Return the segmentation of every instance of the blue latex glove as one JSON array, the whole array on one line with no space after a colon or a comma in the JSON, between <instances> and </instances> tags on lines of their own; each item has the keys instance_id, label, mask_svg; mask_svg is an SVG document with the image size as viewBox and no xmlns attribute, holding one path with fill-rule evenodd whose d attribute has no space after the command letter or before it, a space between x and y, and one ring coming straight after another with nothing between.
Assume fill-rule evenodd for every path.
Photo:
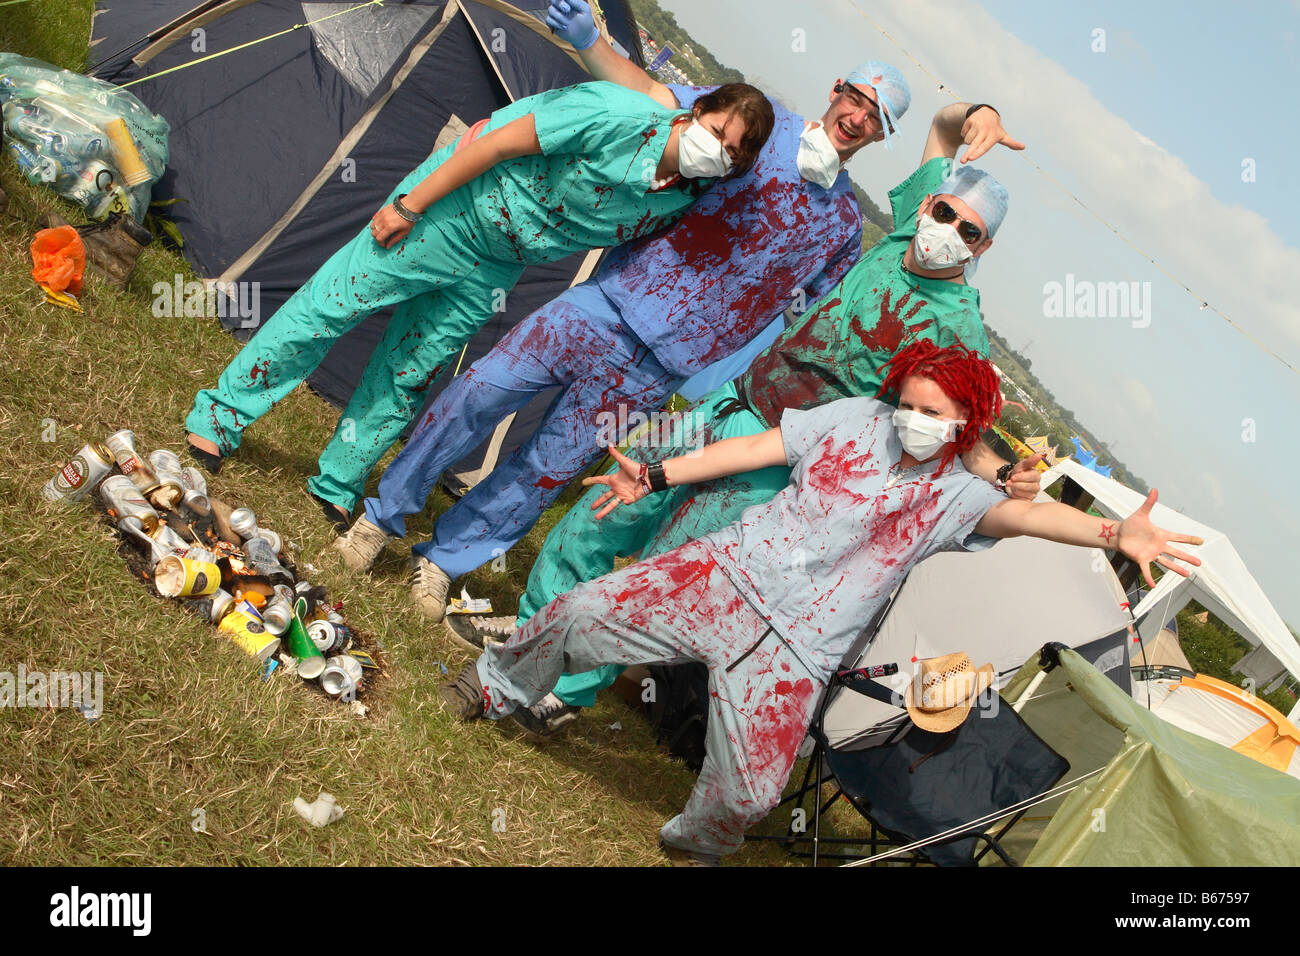
<instances>
[{"instance_id":1,"label":"blue latex glove","mask_svg":"<svg viewBox=\"0 0 1300 956\"><path fill-rule=\"evenodd\" d=\"M585 0L551 0L547 10L546 22L554 33L571 44L579 51L587 50L600 38L600 34L594 23L594 18L589 5Z\"/></svg>"}]
</instances>

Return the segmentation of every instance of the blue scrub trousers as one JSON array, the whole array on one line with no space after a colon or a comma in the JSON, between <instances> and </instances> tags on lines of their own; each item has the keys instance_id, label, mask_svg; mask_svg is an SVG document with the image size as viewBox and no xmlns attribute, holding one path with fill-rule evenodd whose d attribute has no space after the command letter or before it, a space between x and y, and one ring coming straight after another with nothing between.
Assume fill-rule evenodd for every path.
<instances>
[{"instance_id":1,"label":"blue scrub trousers","mask_svg":"<svg viewBox=\"0 0 1300 956\"><path fill-rule=\"evenodd\" d=\"M439 395L401 453L388 466L378 485L378 496L364 501L368 519L391 534L403 536L405 516L422 511L439 475L489 436L503 417L525 405L536 393L562 386L537 429L522 446L437 519L432 540L414 546L413 551L433 562L453 579L491 561L521 539L571 480L606 454L606 444L621 439L609 429L611 421L625 421L634 412L660 408L681 380L665 370L623 321L619 309L592 280L573 287L523 320L483 357Z\"/></svg>"}]
</instances>

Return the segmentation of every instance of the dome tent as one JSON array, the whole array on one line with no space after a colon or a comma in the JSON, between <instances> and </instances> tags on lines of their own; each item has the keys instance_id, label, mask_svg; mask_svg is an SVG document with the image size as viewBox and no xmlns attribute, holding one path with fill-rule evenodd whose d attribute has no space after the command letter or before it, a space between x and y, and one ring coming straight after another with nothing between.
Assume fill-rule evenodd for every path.
<instances>
[{"instance_id":1,"label":"dome tent","mask_svg":"<svg viewBox=\"0 0 1300 956\"><path fill-rule=\"evenodd\" d=\"M433 151L456 138L471 124L520 97L590 79L572 48L553 36L544 22L547 0L387 0L380 6L357 0L139 0L102 6L92 24L90 74L118 85L153 76L130 90L171 124L171 161L152 198L185 200L167 209L185 239L183 252L200 277L239 286L221 307L223 326L245 340L333 253L358 232L398 181ZM594 270L598 252L528 268L507 298L504 310L474 336L463 355L463 368L482 355L518 321ZM337 406L346 404L389 319L387 309L369 318L341 339L308 381L315 391ZM515 449L540 419L552 395L540 394L452 471L472 474ZM614 47L640 63L635 25L622 0L602 4ZM234 51L160 77L167 70L228 49ZM429 388L426 406L452 377L445 374ZM235 51L240 45L284 31L283 35Z\"/></svg>"}]
</instances>

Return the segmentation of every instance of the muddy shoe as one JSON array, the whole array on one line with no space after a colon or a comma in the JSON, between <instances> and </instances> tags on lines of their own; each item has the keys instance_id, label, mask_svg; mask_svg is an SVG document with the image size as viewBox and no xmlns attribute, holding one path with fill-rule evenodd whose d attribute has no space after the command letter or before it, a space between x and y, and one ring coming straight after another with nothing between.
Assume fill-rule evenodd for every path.
<instances>
[{"instance_id":1,"label":"muddy shoe","mask_svg":"<svg viewBox=\"0 0 1300 956\"><path fill-rule=\"evenodd\" d=\"M485 702L484 691L479 678L475 662L469 662L457 675L453 680L440 684L439 693L447 708L456 719L466 721L483 718Z\"/></svg>"},{"instance_id":2,"label":"muddy shoe","mask_svg":"<svg viewBox=\"0 0 1300 956\"><path fill-rule=\"evenodd\" d=\"M330 545L330 549L340 554L344 563L348 569L356 573L363 573L369 570L374 562L383 551L390 537L383 529L374 524L362 514L347 532L339 537Z\"/></svg>"},{"instance_id":3,"label":"muddy shoe","mask_svg":"<svg viewBox=\"0 0 1300 956\"><path fill-rule=\"evenodd\" d=\"M412 554L411 601L435 624L444 619L450 580L449 578L436 564L417 554Z\"/></svg>"},{"instance_id":4,"label":"muddy shoe","mask_svg":"<svg viewBox=\"0 0 1300 956\"><path fill-rule=\"evenodd\" d=\"M140 253L152 240L152 234L128 215L114 212L106 221L75 227L85 246L88 265L114 288L124 289Z\"/></svg>"},{"instance_id":5,"label":"muddy shoe","mask_svg":"<svg viewBox=\"0 0 1300 956\"><path fill-rule=\"evenodd\" d=\"M193 459L201 465L209 474L217 475L220 471L224 459L221 455L198 447L187 435L187 449Z\"/></svg>"}]
</instances>

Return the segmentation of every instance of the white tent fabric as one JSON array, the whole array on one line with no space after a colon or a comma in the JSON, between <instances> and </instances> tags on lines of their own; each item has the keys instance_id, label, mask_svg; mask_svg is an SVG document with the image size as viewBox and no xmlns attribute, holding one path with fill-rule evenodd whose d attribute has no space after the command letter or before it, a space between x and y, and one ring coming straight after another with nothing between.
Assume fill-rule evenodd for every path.
<instances>
[{"instance_id":1,"label":"white tent fabric","mask_svg":"<svg viewBox=\"0 0 1300 956\"><path fill-rule=\"evenodd\" d=\"M1172 531L1199 536L1205 541L1201 547L1179 546L1202 560L1202 566L1192 569L1189 579L1168 572L1132 611L1144 640L1154 638L1164 624L1193 598L1253 645L1265 645L1292 675L1300 677L1300 647L1224 533L1201 523L1157 502L1150 515L1153 523ZM1063 460L1042 474L1041 486L1045 489L1063 475L1068 476L1094 497L1094 507L1103 515L1122 519L1138 509L1146 497L1110 478L1104 477L1072 460ZM1288 715L1294 720L1300 712L1299 702Z\"/></svg>"},{"instance_id":2,"label":"white tent fabric","mask_svg":"<svg viewBox=\"0 0 1300 956\"><path fill-rule=\"evenodd\" d=\"M1194 672L1182 649L1178 638L1171 630L1164 628L1153 640L1145 640L1140 643L1135 640L1130 643L1130 658L1132 666L1171 666Z\"/></svg>"},{"instance_id":3,"label":"white tent fabric","mask_svg":"<svg viewBox=\"0 0 1300 956\"><path fill-rule=\"evenodd\" d=\"M1276 729L1272 718L1267 718L1258 710L1233 699L1207 692L1199 686L1163 679L1135 682L1132 697L1168 723L1232 749L1266 725ZM1300 780L1300 749L1296 749L1283 772Z\"/></svg>"},{"instance_id":4,"label":"white tent fabric","mask_svg":"<svg viewBox=\"0 0 1300 956\"><path fill-rule=\"evenodd\" d=\"M926 559L911 571L873 641L854 666L898 663L899 673L878 681L901 694L914 676L915 662L963 650L977 666L992 662L1000 687L1048 640L1076 647L1125 629L1131 621L1119 583L1103 551L1069 546L1023 536L1002 541L989 550L975 553L943 552ZM826 710L825 731L832 747L855 749L886 743L892 731L905 724L906 710L849 692L836 694ZM1129 666L1121 652L1114 665Z\"/></svg>"}]
</instances>

